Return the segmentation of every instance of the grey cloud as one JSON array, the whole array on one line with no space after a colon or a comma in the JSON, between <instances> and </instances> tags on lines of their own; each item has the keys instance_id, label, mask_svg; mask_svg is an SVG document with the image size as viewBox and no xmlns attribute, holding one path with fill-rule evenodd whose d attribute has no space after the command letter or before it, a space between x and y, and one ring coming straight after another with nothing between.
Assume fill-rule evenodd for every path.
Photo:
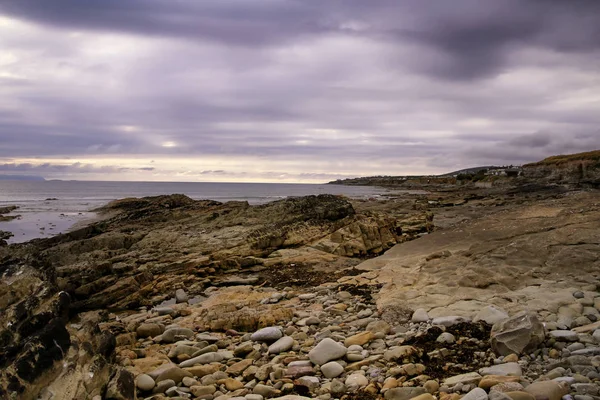
<instances>
[{"instance_id":1,"label":"grey cloud","mask_svg":"<svg viewBox=\"0 0 600 400\"><path fill-rule=\"evenodd\" d=\"M395 44L411 41L426 48L414 57L397 61L413 65L419 71L450 79L472 79L498 72L507 64L510 49L526 45L543 47L566 53L600 48L599 2L592 0L556 1L533 1L525 3L515 0L502 1L458 0L433 4L415 0L378 0L367 2L360 0L321 2L284 0L275 2L220 1L216 0L167 2L156 0L58 0L50 2L42 0L21 0L0 5L0 12L60 28L126 32L143 35L179 37L192 40L208 40L238 46L260 46L293 42L305 37L334 33L369 38L376 40L386 39ZM348 29L352 24L365 27L361 29Z\"/></svg>"},{"instance_id":2,"label":"grey cloud","mask_svg":"<svg viewBox=\"0 0 600 400\"><path fill-rule=\"evenodd\" d=\"M90 164L76 162L69 164L62 164L42 163L38 164L30 163L6 163L0 164L0 172L7 173L30 173L39 174L43 176L52 175L58 173L112 173L134 171L152 171L156 169L152 167L133 168L113 166L97 166Z\"/></svg>"},{"instance_id":3,"label":"grey cloud","mask_svg":"<svg viewBox=\"0 0 600 400\"><path fill-rule=\"evenodd\" d=\"M600 148L600 130L595 132L583 133L569 135L569 134L553 132L539 132L517 136L509 139L498 137L496 142L488 146L476 145L469 148L464 154L464 158L483 165L492 164L504 164L508 163L519 164L540 160L552 155L575 153L587 151Z\"/></svg>"},{"instance_id":4,"label":"grey cloud","mask_svg":"<svg viewBox=\"0 0 600 400\"><path fill-rule=\"evenodd\" d=\"M267 162L300 162L302 171L272 172L271 178L287 173L306 180L360 173L400 173L409 168L459 169L464 164L525 162L556 153L598 147L600 117L593 99L600 87L596 65L600 64L600 1L542 1L536 2L463 0L429 3L415 0L345 1L315 2L311 0L251 2L246 1L72 0L24 0L0 3L0 13L37 24L39 32L0 36L0 44L10 52L26 54L17 63L16 72L29 71L21 78L0 78L0 160L39 156L84 158L90 156L204 157L252 160L263 169L279 170ZM202 177L237 174L219 165L202 166L188 173ZM114 33L107 51L95 41ZM85 166L70 166L70 172L94 173ZM93 35L80 39L69 36L74 30ZM118 166L108 167L106 173L129 171ZM59 165L43 167L58 173ZM542 73L550 73L544 80L536 80Z\"/></svg>"}]
</instances>

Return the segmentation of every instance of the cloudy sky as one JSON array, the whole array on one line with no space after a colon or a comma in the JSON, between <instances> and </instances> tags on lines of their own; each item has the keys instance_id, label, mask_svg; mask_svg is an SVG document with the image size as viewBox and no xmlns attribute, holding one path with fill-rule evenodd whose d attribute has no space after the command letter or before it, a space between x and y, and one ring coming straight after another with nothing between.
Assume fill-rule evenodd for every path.
<instances>
[{"instance_id":1,"label":"cloudy sky","mask_svg":"<svg viewBox=\"0 0 600 400\"><path fill-rule=\"evenodd\" d=\"M477 165L519 164L556 154L600 149L600 0L85 0L1 0L0 5L0 174L42 175L47 178L121 180L317 182L363 175L434 174Z\"/></svg>"}]
</instances>

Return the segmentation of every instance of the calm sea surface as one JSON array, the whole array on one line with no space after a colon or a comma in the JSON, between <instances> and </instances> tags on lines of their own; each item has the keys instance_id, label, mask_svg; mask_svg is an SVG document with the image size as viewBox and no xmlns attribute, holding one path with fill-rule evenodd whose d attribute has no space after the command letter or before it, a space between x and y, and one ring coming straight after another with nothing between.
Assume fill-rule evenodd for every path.
<instances>
[{"instance_id":1,"label":"calm sea surface","mask_svg":"<svg viewBox=\"0 0 600 400\"><path fill-rule=\"evenodd\" d=\"M116 199L128 197L139 197L178 193L184 194L194 199L208 199L224 202L234 200L247 201L251 204L261 204L291 196L302 196L314 194L339 194L354 198L367 198L387 193L385 189L372 187L329 185L299 184L231 183L191 183L169 182L101 182L79 181L0 181L0 207L11 205L20 206L11 215L21 215L18 219L7 222L0 222L0 230L13 232L15 236L8 243L22 242L40 237L48 237L66 231L76 223L84 221L94 217L92 210Z\"/></svg>"}]
</instances>

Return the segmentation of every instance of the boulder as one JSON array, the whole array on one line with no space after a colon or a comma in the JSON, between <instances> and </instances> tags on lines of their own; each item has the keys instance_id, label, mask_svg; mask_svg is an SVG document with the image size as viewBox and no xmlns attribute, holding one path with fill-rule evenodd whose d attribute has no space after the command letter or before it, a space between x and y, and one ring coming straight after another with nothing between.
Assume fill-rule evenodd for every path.
<instances>
[{"instance_id":1,"label":"boulder","mask_svg":"<svg viewBox=\"0 0 600 400\"><path fill-rule=\"evenodd\" d=\"M490 335L491 346L496 354L505 356L513 353L518 354L531 351L537 348L545 339L545 328L534 314L526 312L521 312L511 317L493 325Z\"/></svg>"}]
</instances>

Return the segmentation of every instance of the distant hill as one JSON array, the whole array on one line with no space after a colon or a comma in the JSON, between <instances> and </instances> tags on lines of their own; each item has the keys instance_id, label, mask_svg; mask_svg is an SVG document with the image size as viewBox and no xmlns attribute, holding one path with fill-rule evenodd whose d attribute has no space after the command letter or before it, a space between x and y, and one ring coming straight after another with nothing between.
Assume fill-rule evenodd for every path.
<instances>
[{"instance_id":1,"label":"distant hill","mask_svg":"<svg viewBox=\"0 0 600 400\"><path fill-rule=\"evenodd\" d=\"M526 164L522 167L551 166L560 166L558 165L574 162L579 162L600 163L600 150L595 150L593 151L565 155L561 155L553 156L549 157L537 162Z\"/></svg>"},{"instance_id":2,"label":"distant hill","mask_svg":"<svg viewBox=\"0 0 600 400\"><path fill-rule=\"evenodd\" d=\"M44 177L39 176L19 175L1 175L0 173L0 181L14 180L23 181L45 181Z\"/></svg>"},{"instance_id":3,"label":"distant hill","mask_svg":"<svg viewBox=\"0 0 600 400\"><path fill-rule=\"evenodd\" d=\"M550 183L563 183L595 187L600 186L600 149L582 153L552 156L540 161L519 166L483 166L468 168L440 175L418 176L377 176L353 178L328 182L332 184L367 186L382 186L387 187L427 185L431 184L440 185L482 181L490 183L500 180L505 182L507 178L523 177Z\"/></svg>"},{"instance_id":4,"label":"distant hill","mask_svg":"<svg viewBox=\"0 0 600 400\"><path fill-rule=\"evenodd\" d=\"M480 167L475 167L467 168L460 170L440 175L438 176L443 177L454 176L462 174L477 174L479 171L493 169L502 168L498 166L478 166Z\"/></svg>"},{"instance_id":5,"label":"distant hill","mask_svg":"<svg viewBox=\"0 0 600 400\"><path fill-rule=\"evenodd\" d=\"M586 152L573 154L552 156L538 162L523 165L524 175L528 178L535 179L539 181L558 183L575 184L579 186L594 187L600 187L600 150Z\"/></svg>"}]
</instances>

